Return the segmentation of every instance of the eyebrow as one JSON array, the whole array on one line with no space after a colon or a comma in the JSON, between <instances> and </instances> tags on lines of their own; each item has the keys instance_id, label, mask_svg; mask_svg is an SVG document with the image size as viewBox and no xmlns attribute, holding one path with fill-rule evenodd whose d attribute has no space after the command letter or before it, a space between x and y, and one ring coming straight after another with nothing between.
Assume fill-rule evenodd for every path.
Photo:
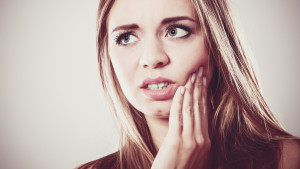
<instances>
[{"instance_id":1,"label":"eyebrow","mask_svg":"<svg viewBox=\"0 0 300 169\"><path fill-rule=\"evenodd\" d=\"M197 22L195 20L187 16L177 16L175 17L171 17L163 19L161 23L162 25L165 24L178 21L184 20L188 20L193 22Z\"/></svg>"},{"instance_id":2,"label":"eyebrow","mask_svg":"<svg viewBox=\"0 0 300 169\"><path fill-rule=\"evenodd\" d=\"M175 16L177 17L172 17L166 18L161 21L161 25L167 24L173 22L184 20L188 20L193 22L197 22L195 20L187 16ZM136 24L129 24L125 25L122 25L115 28L113 30L111 33L116 32L114 31L125 30L130 30L137 29L140 27Z\"/></svg>"},{"instance_id":3,"label":"eyebrow","mask_svg":"<svg viewBox=\"0 0 300 169\"><path fill-rule=\"evenodd\" d=\"M127 25L123 25L119 26L114 29L113 29L112 33L119 30L128 30L137 29L140 27L136 24L129 24Z\"/></svg>"}]
</instances>

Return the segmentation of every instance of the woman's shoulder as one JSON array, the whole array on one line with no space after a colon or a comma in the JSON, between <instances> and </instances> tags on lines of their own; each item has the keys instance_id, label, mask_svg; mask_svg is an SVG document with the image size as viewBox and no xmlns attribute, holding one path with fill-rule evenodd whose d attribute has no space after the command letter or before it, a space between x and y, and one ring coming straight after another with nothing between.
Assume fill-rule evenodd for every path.
<instances>
[{"instance_id":1,"label":"woman's shoulder","mask_svg":"<svg viewBox=\"0 0 300 169\"><path fill-rule=\"evenodd\" d=\"M120 168L118 164L119 164L118 162L119 152L115 152L99 159L89 162L78 167L75 169L118 169Z\"/></svg>"},{"instance_id":2,"label":"woman's shoulder","mask_svg":"<svg viewBox=\"0 0 300 169\"><path fill-rule=\"evenodd\" d=\"M287 169L285 168L292 169L299 169L300 167L300 140L284 140L286 141L282 141L282 152L281 157L279 163L279 169Z\"/></svg>"}]
</instances>

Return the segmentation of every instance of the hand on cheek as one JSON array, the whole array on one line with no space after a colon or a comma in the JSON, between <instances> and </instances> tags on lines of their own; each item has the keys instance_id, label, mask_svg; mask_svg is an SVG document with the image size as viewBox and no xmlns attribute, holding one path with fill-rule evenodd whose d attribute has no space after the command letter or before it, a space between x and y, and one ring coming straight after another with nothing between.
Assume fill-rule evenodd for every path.
<instances>
[{"instance_id":1,"label":"hand on cheek","mask_svg":"<svg viewBox=\"0 0 300 169\"><path fill-rule=\"evenodd\" d=\"M191 75L185 86L178 87L174 97L170 112L169 123L169 131L152 165L152 169L170 169L168 168L188 169L203 167L204 161L210 148L210 140L208 132L207 103L207 86L206 77L203 76L203 68L200 67L199 70Z\"/></svg>"}]
</instances>

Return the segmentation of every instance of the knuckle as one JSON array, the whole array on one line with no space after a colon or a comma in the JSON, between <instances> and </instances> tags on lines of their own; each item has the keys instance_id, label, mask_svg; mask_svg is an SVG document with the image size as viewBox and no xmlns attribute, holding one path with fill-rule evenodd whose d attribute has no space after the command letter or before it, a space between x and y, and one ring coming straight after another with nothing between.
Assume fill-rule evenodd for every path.
<instances>
[{"instance_id":1,"label":"knuckle","mask_svg":"<svg viewBox=\"0 0 300 169\"><path fill-rule=\"evenodd\" d=\"M197 105L200 109L202 107L202 103L199 101L197 101Z\"/></svg>"},{"instance_id":2,"label":"knuckle","mask_svg":"<svg viewBox=\"0 0 300 169\"><path fill-rule=\"evenodd\" d=\"M195 92L192 99L193 99L193 103L195 104L199 102L201 99L201 93L196 91Z\"/></svg>"},{"instance_id":3,"label":"knuckle","mask_svg":"<svg viewBox=\"0 0 300 169\"><path fill-rule=\"evenodd\" d=\"M192 106L190 104L186 106L185 106L184 110L187 112L192 112L193 110Z\"/></svg>"},{"instance_id":4,"label":"knuckle","mask_svg":"<svg viewBox=\"0 0 300 169\"><path fill-rule=\"evenodd\" d=\"M202 83L200 79L199 81L195 86L195 88L200 89L202 85Z\"/></svg>"},{"instance_id":5,"label":"knuckle","mask_svg":"<svg viewBox=\"0 0 300 169\"><path fill-rule=\"evenodd\" d=\"M201 136L202 137L198 137L197 140L196 138L198 147L204 151L209 151L211 147L211 140L209 139L205 139L205 138Z\"/></svg>"},{"instance_id":6,"label":"knuckle","mask_svg":"<svg viewBox=\"0 0 300 169\"><path fill-rule=\"evenodd\" d=\"M194 96L193 94L193 98L194 102L200 103L199 102L201 95L199 91L195 91Z\"/></svg>"},{"instance_id":7,"label":"knuckle","mask_svg":"<svg viewBox=\"0 0 300 169\"><path fill-rule=\"evenodd\" d=\"M197 138L196 136L196 141L200 148L204 143L204 139L203 136L198 136Z\"/></svg>"},{"instance_id":8,"label":"knuckle","mask_svg":"<svg viewBox=\"0 0 300 169\"><path fill-rule=\"evenodd\" d=\"M194 106L193 111L196 115L198 112L200 112L200 110L198 106Z\"/></svg>"},{"instance_id":9,"label":"knuckle","mask_svg":"<svg viewBox=\"0 0 300 169\"><path fill-rule=\"evenodd\" d=\"M191 139L186 141L185 141L183 145L184 150L190 152L194 151L196 149L197 145L195 140Z\"/></svg>"}]
</instances>

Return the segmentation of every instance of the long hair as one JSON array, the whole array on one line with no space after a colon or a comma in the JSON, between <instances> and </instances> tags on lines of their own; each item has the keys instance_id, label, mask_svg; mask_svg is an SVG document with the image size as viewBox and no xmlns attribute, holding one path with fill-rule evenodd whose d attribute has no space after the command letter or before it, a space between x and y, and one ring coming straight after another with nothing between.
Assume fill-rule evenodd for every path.
<instances>
[{"instance_id":1,"label":"long hair","mask_svg":"<svg viewBox=\"0 0 300 169\"><path fill-rule=\"evenodd\" d=\"M210 106L209 131L212 142L211 151L214 157L213 162L213 168L250 168L276 168L281 152L280 140L289 138L293 140L293 137L283 129L273 115L262 96L258 82L249 57L244 49L234 25L227 2L226 0L191 0L206 40L206 45L209 52L209 56L213 63L214 67L214 71L211 83L209 89ZM121 168L137 168L150 169L155 156L157 152L152 141L150 132L143 114L134 108L129 102L122 91L108 54L107 43L108 43L107 20L110 10L114 3L114 0L100 0L98 12L98 37L97 41L100 76L102 82L103 90L107 97L120 134L120 139L118 162Z\"/></svg>"}]
</instances>

